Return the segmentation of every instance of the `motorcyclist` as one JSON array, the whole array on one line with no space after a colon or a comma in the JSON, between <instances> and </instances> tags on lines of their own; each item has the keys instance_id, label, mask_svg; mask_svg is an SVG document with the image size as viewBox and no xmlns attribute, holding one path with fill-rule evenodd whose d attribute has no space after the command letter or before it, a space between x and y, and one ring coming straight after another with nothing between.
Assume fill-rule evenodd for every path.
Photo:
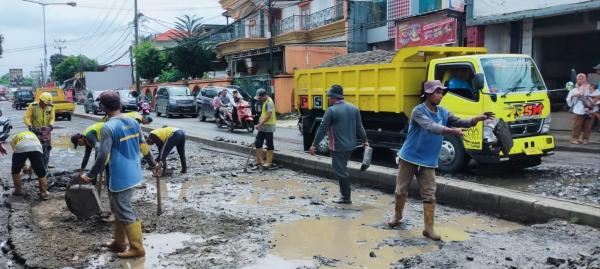
<instances>
[{"instance_id":1,"label":"motorcyclist","mask_svg":"<svg viewBox=\"0 0 600 269\"><path fill-rule=\"evenodd\" d=\"M227 117L226 116L228 112L228 107L230 103L230 100L228 96L227 95L228 91L225 89L223 89L220 93L218 97L219 111L219 113L225 117Z\"/></svg>"},{"instance_id":2,"label":"motorcyclist","mask_svg":"<svg viewBox=\"0 0 600 269\"><path fill-rule=\"evenodd\" d=\"M232 114L232 120L235 122L239 122L238 113L238 107L242 98L241 97L239 94L238 90L233 90L232 93L234 102Z\"/></svg>"},{"instance_id":3,"label":"motorcyclist","mask_svg":"<svg viewBox=\"0 0 600 269\"><path fill-rule=\"evenodd\" d=\"M51 94L47 92L43 92L40 96L38 102L34 102L29 105L25 113L24 122L28 129L36 135L42 145L42 150L44 163L44 167L48 167L50 152L52 148L51 145L51 133L55 120L55 111L52 105L52 100L53 98Z\"/></svg>"}]
</instances>

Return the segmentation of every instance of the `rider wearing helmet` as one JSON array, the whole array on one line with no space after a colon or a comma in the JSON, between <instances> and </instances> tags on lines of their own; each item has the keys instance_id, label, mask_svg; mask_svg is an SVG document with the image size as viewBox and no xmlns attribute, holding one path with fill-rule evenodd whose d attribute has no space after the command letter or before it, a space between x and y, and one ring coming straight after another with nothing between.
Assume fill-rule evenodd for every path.
<instances>
[{"instance_id":1,"label":"rider wearing helmet","mask_svg":"<svg viewBox=\"0 0 600 269\"><path fill-rule=\"evenodd\" d=\"M44 161L44 165L48 166L49 159L51 148L51 133L55 120L55 111L52 105L52 95L48 92L44 92L39 96L39 101L31 103L26 110L24 118L24 122L28 129L36 135L42 144Z\"/></svg>"}]
</instances>

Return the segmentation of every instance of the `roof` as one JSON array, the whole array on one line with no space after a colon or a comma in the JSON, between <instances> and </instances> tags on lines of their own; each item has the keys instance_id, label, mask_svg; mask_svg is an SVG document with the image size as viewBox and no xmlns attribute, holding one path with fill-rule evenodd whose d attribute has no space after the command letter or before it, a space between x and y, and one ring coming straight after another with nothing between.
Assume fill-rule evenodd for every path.
<instances>
[{"instance_id":1,"label":"roof","mask_svg":"<svg viewBox=\"0 0 600 269\"><path fill-rule=\"evenodd\" d=\"M176 38L178 34L185 34L185 33L178 31L174 29L171 29L163 33L159 34L154 37L154 41L163 41L163 42L167 41L171 41Z\"/></svg>"}]
</instances>

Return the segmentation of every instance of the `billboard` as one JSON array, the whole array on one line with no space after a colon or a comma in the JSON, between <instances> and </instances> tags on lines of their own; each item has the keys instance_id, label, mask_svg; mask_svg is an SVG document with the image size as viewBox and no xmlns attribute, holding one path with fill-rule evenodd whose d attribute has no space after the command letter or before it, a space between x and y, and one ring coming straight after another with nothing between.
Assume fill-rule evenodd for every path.
<instances>
[{"instance_id":1,"label":"billboard","mask_svg":"<svg viewBox=\"0 0 600 269\"><path fill-rule=\"evenodd\" d=\"M12 85L20 85L23 81L23 70L21 69L9 69L9 73L10 83Z\"/></svg>"},{"instance_id":2,"label":"billboard","mask_svg":"<svg viewBox=\"0 0 600 269\"><path fill-rule=\"evenodd\" d=\"M514 13L534 12L541 10L552 10L557 13L563 12L569 8L565 7L573 7L580 6L596 1L594 0L530 0L526 1L520 0L505 0L501 1L493 0L477 0L473 2L473 10L472 19L475 21L484 21L489 18L500 18L509 16Z\"/></svg>"},{"instance_id":3,"label":"billboard","mask_svg":"<svg viewBox=\"0 0 600 269\"><path fill-rule=\"evenodd\" d=\"M396 50L406 47L423 46L439 45L455 43L457 38L457 23L456 18L451 18L444 16L427 16L423 17L417 17L404 21L398 22L396 32Z\"/></svg>"}]
</instances>

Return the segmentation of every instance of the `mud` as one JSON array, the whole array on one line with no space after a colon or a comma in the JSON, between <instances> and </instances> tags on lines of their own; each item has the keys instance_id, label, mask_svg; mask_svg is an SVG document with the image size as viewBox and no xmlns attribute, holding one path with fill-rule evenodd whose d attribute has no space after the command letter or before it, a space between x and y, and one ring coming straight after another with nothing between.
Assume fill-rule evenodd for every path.
<instances>
[{"instance_id":1,"label":"mud","mask_svg":"<svg viewBox=\"0 0 600 269\"><path fill-rule=\"evenodd\" d=\"M353 186L353 205L338 205L331 202L338 194L338 185L330 180L282 168L268 171L244 173L241 166L246 162L245 156L230 154L188 141L187 152L190 167L185 175L179 173L180 165L175 153L168 158L171 175L162 178L163 215L156 217L156 180L144 169L144 181L136 190L134 205L138 218L142 219L146 258L123 260L99 245L111 238L112 226L95 218L80 221L65 209L63 183L79 164L83 151L58 147L53 151L52 162L61 166L53 170L51 196L49 201L36 200L37 183L34 179L25 183L26 198L7 197L6 213L0 210L0 221L6 220L8 245L6 258L17 267L56 268L68 267L79 268L366 268L503 268L509 267L543 268L551 266L592 265L597 262L600 232L592 228L558 221L534 225L526 225L499 219L495 217L439 205L436 214L436 229L442 236L442 241L434 242L421 236L423 219L421 201L409 199L400 229L389 229L386 223L393 207L393 196L375 190ZM1 158L0 173L7 174L9 159ZM57 131L67 134L73 129L65 128ZM64 123L71 127L81 123ZM106 207L106 193L103 197Z\"/></svg>"}]
</instances>

